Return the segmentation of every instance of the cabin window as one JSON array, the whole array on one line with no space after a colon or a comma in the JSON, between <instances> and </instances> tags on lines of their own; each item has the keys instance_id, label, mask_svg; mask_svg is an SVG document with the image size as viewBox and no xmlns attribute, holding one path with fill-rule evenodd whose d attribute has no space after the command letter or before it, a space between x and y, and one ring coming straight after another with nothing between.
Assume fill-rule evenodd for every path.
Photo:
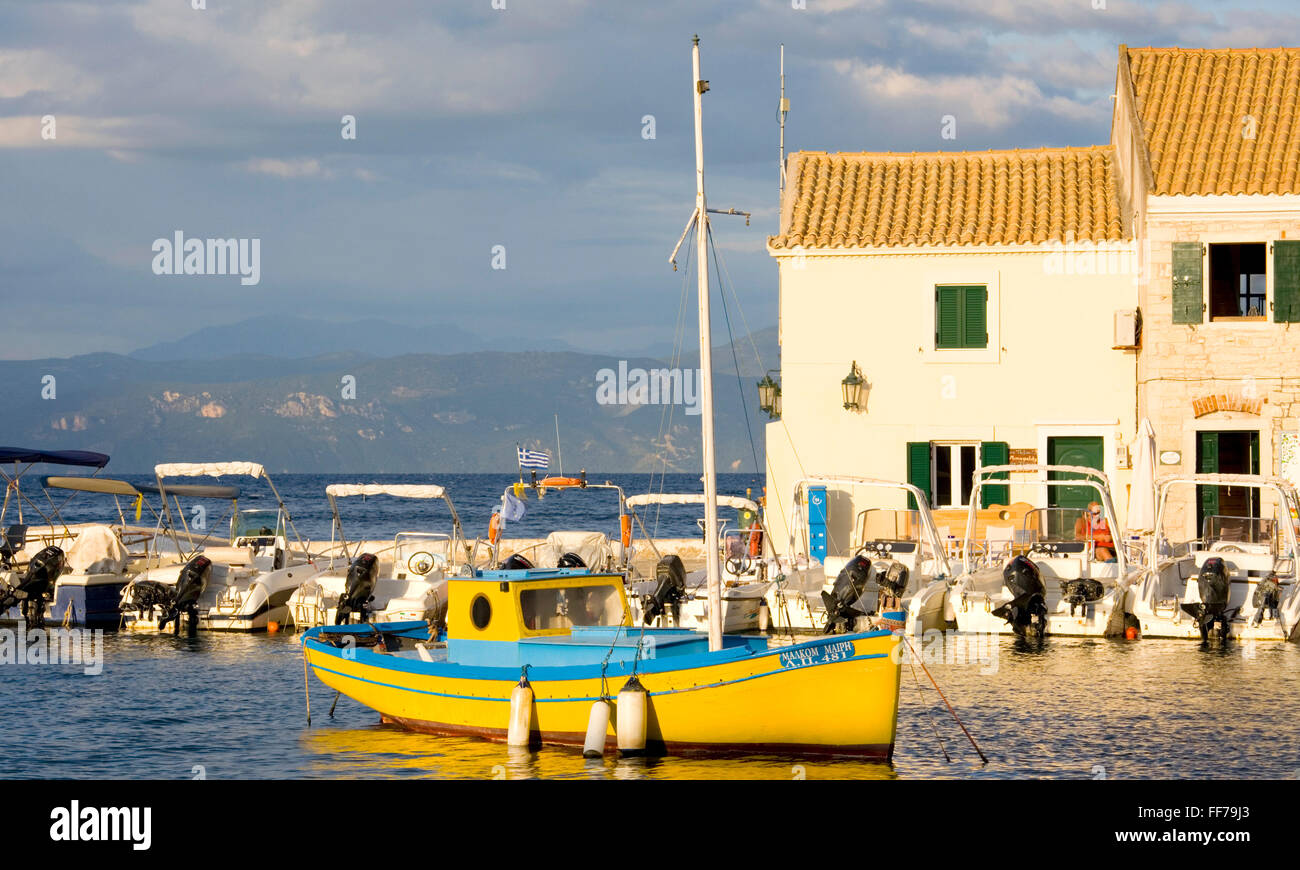
<instances>
[{"instance_id":1,"label":"cabin window","mask_svg":"<svg viewBox=\"0 0 1300 870\"><path fill-rule=\"evenodd\" d=\"M531 631L546 631L567 629L577 626L615 626L623 623L623 610L617 590L611 585L586 585L584 586L533 588L523 589L520 593L520 609L525 628Z\"/></svg>"},{"instance_id":2,"label":"cabin window","mask_svg":"<svg viewBox=\"0 0 1300 870\"><path fill-rule=\"evenodd\" d=\"M984 285L938 285L935 289L935 349L985 349L988 345L987 309L988 305L988 288Z\"/></svg>"},{"instance_id":3,"label":"cabin window","mask_svg":"<svg viewBox=\"0 0 1300 870\"><path fill-rule=\"evenodd\" d=\"M1210 320L1266 320L1266 246L1263 242L1242 244L1213 244L1209 246L1210 288Z\"/></svg>"},{"instance_id":4,"label":"cabin window","mask_svg":"<svg viewBox=\"0 0 1300 870\"><path fill-rule=\"evenodd\" d=\"M479 630L485 630L490 622L492 610L490 602L485 595L480 594L475 597L471 604L471 620L473 625Z\"/></svg>"}]
</instances>

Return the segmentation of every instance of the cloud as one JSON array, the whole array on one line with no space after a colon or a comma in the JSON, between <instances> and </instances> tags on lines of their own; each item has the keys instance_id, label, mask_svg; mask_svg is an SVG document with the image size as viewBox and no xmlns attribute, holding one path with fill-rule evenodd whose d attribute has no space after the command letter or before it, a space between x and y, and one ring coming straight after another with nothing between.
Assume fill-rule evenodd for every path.
<instances>
[{"instance_id":1,"label":"cloud","mask_svg":"<svg viewBox=\"0 0 1300 870\"><path fill-rule=\"evenodd\" d=\"M325 170L318 159L312 158L279 159L275 158L255 158L240 164L241 168L250 173L268 175L285 179L320 177L332 177L332 173Z\"/></svg>"}]
</instances>

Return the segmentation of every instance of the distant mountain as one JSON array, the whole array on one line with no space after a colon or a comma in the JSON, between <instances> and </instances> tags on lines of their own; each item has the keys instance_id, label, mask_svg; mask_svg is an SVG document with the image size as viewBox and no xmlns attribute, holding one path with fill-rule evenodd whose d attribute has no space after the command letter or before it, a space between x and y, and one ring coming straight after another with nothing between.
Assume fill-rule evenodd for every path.
<instances>
[{"instance_id":1,"label":"distant mountain","mask_svg":"<svg viewBox=\"0 0 1300 870\"><path fill-rule=\"evenodd\" d=\"M347 352L382 358L389 358L409 354L451 354L490 350L494 346L490 342L451 323L429 326L414 326L370 318L340 323L297 317L268 316L226 325L204 327L180 339L158 343L129 353L130 358L147 361L212 360L242 355L256 355L287 359L305 359L336 352ZM524 350L573 350L563 341L541 337L530 339L524 336L513 347Z\"/></svg>"},{"instance_id":2,"label":"distant mountain","mask_svg":"<svg viewBox=\"0 0 1300 870\"><path fill-rule=\"evenodd\" d=\"M106 354L31 361L0 361L0 445L100 450L113 456L108 473L143 472L161 461L246 458L261 461L273 470L299 472L405 472L498 471L513 468L515 444L554 452L555 416L558 412L566 467L622 471L693 470L699 466L699 416L687 414L682 406L598 404L600 370L663 368L662 360L564 352L529 351L407 354L382 358L367 345L344 339L355 330L337 328L338 341L320 341L319 349L334 351L300 360L249 354L219 358L159 361ZM719 470L755 471L754 447L762 464L764 414L757 410L756 373L776 365L775 330L756 333L759 361L747 337L736 344L742 375L736 377L729 345L714 349ZM55 397L41 398L52 374ZM694 353L683 364L694 367Z\"/></svg>"}]
</instances>

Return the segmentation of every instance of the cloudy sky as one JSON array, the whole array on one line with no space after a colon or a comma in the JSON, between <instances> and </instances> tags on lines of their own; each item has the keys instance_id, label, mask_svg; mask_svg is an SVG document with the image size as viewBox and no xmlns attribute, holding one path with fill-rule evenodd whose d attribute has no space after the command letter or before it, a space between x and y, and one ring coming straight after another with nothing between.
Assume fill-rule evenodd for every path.
<instances>
[{"instance_id":1,"label":"cloudy sky","mask_svg":"<svg viewBox=\"0 0 1300 870\"><path fill-rule=\"evenodd\" d=\"M750 327L776 322L775 266L763 246L776 224L778 44L786 46L788 147L836 151L970 149L1101 143L1108 139L1117 45L1270 46L1300 39L1294 0L1139 2L1132 0L673 0L430 0L359 3L354 0L209 0L197 11L190 0L0 2L0 358L63 356L102 350L124 352L213 324L297 314L337 321L363 316L431 326L452 322L508 348L515 333L537 330L588 350L628 352L672 341L682 282L665 260L693 206L690 36L702 38L709 204L752 211L755 221L715 217L715 231ZM151 245L179 230L187 236L261 239L261 283L243 287L236 277L156 276ZM957 140L940 138L944 115L957 118ZM322 352L346 347L346 332L333 332ZM343 115L356 117L356 139L341 136ZM491 268L495 245L505 246L506 269ZM654 116L654 139L643 137L646 115ZM56 138L41 137L51 114Z\"/></svg>"}]
</instances>

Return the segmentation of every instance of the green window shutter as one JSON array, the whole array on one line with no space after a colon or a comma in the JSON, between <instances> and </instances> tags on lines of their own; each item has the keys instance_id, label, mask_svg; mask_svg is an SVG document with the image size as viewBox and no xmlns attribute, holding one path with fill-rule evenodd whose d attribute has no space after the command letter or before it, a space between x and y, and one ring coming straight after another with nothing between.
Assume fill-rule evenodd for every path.
<instances>
[{"instance_id":1,"label":"green window shutter","mask_svg":"<svg viewBox=\"0 0 1300 870\"><path fill-rule=\"evenodd\" d=\"M981 349L988 346L987 324L987 288L982 285L939 285L935 289L936 349Z\"/></svg>"},{"instance_id":2,"label":"green window shutter","mask_svg":"<svg viewBox=\"0 0 1300 870\"><path fill-rule=\"evenodd\" d=\"M931 446L929 442L907 442L907 481L921 491L925 497L928 504L931 499ZM908 510L917 510L918 506L913 496L909 492L908 499Z\"/></svg>"},{"instance_id":3,"label":"green window shutter","mask_svg":"<svg viewBox=\"0 0 1300 870\"><path fill-rule=\"evenodd\" d=\"M936 331L935 348L958 348L962 346L962 296L958 287L936 287L935 293Z\"/></svg>"},{"instance_id":4,"label":"green window shutter","mask_svg":"<svg viewBox=\"0 0 1300 870\"><path fill-rule=\"evenodd\" d=\"M982 442L980 449L980 466L1008 465L1010 461L1009 444L1005 442ZM986 485L981 487L980 508L988 508L995 504L1007 505L1010 501L1010 487L1005 485ZM994 479L1009 479L1007 473L998 473Z\"/></svg>"},{"instance_id":5,"label":"green window shutter","mask_svg":"<svg viewBox=\"0 0 1300 870\"><path fill-rule=\"evenodd\" d=\"M962 347L969 348L986 348L988 341L986 312L987 306L987 288L980 286L964 287L964 298L963 323L964 331Z\"/></svg>"},{"instance_id":6,"label":"green window shutter","mask_svg":"<svg viewBox=\"0 0 1300 870\"><path fill-rule=\"evenodd\" d=\"M1274 322L1300 322L1300 240L1278 240L1273 243L1273 273L1274 295L1273 306Z\"/></svg>"},{"instance_id":7,"label":"green window shutter","mask_svg":"<svg viewBox=\"0 0 1300 870\"><path fill-rule=\"evenodd\" d=\"M1199 432L1199 446L1198 473L1217 473L1219 469L1218 432ZM1219 491L1218 487L1203 486L1199 488L1202 521L1204 517L1218 514L1219 506ZM1197 535L1201 534L1203 528L1197 528Z\"/></svg>"},{"instance_id":8,"label":"green window shutter","mask_svg":"<svg viewBox=\"0 0 1300 870\"><path fill-rule=\"evenodd\" d=\"M1203 245L1198 242L1173 242L1172 247L1172 290L1173 324L1202 323L1204 318L1203 260Z\"/></svg>"}]
</instances>

